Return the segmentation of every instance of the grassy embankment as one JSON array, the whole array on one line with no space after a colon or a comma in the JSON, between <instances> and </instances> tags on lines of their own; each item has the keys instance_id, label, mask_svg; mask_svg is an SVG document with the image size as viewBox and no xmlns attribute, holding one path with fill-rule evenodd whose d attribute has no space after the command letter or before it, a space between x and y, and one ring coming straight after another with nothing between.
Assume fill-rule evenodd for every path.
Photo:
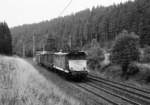
<instances>
[{"instance_id":1,"label":"grassy embankment","mask_svg":"<svg viewBox=\"0 0 150 105\"><path fill-rule=\"evenodd\" d=\"M29 64L25 61L19 58L7 57L0 57L1 58L0 61L0 105L78 105L82 104L77 100L72 98L73 97L68 96L64 93L62 91L61 92L57 86L52 83L48 82L41 74L36 71L34 67Z\"/></svg>"}]
</instances>

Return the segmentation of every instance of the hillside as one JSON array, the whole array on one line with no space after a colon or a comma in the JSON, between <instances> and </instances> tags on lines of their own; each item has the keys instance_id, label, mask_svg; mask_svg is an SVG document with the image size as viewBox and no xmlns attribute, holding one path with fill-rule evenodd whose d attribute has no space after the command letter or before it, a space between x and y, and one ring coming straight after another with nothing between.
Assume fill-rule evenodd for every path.
<instances>
[{"instance_id":1,"label":"hillside","mask_svg":"<svg viewBox=\"0 0 150 105\"><path fill-rule=\"evenodd\" d=\"M0 98L0 105L81 105L79 101L67 95L58 88L55 84L50 81L49 81L42 75L30 64L26 61L20 58L12 57L8 57L0 56L0 93L1 91Z\"/></svg>"},{"instance_id":2,"label":"hillside","mask_svg":"<svg viewBox=\"0 0 150 105\"><path fill-rule=\"evenodd\" d=\"M133 2L130 1L123 4L114 5L107 7L97 6L99 7L93 7L92 10L87 9L71 15L57 18L49 21L45 21L40 23L24 25L22 26L18 26L11 29L11 31L13 39L13 47L14 47L13 51L18 54L22 55L23 44L26 51L26 56L32 55L32 44L33 40L32 39L33 35L35 35L35 38L36 50L40 50L50 42L46 40L49 39L53 39L56 41L50 45L56 45L56 49L59 50L59 49L68 50L70 47L75 49L80 48L90 43L93 39L97 39L97 40L101 46L102 47L107 46L105 47L110 47L112 41L121 31L125 29L129 31L130 32L134 32L138 35L140 36L141 41L141 45L148 44L150 44L150 36L149 38L150 30L149 32L150 25L149 27L150 20L149 15L150 17L150 1L148 0L136 0Z\"/></svg>"}]
</instances>

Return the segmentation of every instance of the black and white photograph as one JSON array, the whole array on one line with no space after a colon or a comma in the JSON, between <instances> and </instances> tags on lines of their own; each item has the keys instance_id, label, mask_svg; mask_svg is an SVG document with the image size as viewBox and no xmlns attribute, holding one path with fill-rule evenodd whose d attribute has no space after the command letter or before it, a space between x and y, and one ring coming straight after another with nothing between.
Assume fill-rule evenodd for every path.
<instances>
[{"instance_id":1,"label":"black and white photograph","mask_svg":"<svg viewBox=\"0 0 150 105\"><path fill-rule=\"evenodd\" d=\"M150 0L0 0L0 61L0 105L150 105Z\"/></svg>"}]
</instances>

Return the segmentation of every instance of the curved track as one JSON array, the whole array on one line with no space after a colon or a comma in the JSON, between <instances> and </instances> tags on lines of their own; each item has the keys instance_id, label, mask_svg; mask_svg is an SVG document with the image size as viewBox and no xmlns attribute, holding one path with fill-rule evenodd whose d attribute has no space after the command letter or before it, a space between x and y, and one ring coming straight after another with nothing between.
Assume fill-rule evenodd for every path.
<instances>
[{"instance_id":1,"label":"curved track","mask_svg":"<svg viewBox=\"0 0 150 105\"><path fill-rule=\"evenodd\" d=\"M133 101L125 97L114 93L106 89L93 85L92 84L87 82L87 83L76 84L78 85L76 86L80 86L78 87L82 88L88 92L95 95L95 96L104 100L110 104L113 105L142 105L140 103Z\"/></svg>"},{"instance_id":2,"label":"curved track","mask_svg":"<svg viewBox=\"0 0 150 105\"><path fill-rule=\"evenodd\" d=\"M104 100L110 104L113 105L118 105L120 104L116 103L109 99L100 94L99 94L91 89L90 88L86 88L88 87L86 86L82 84L83 85L79 84L76 84L77 86L83 89L89 93L89 94L93 94L94 95L98 98L100 98ZM93 99L94 101L94 98ZM98 103L98 102L97 101L97 103Z\"/></svg>"},{"instance_id":3,"label":"curved track","mask_svg":"<svg viewBox=\"0 0 150 105\"><path fill-rule=\"evenodd\" d=\"M89 78L89 82L85 83L91 86L104 91L108 93L109 91L109 93L114 95L115 96L120 97L121 99L126 101L132 104L137 105L137 104L139 105L143 104L141 105L150 105L150 95L149 91L143 90L135 87L129 86L124 84L109 80L99 77L93 75L89 75L88 78ZM130 101L132 102L129 102Z\"/></svg>"},{"instance_id":4,"label":"curved track","mask_svg":"<svg viewBox=\"0 0 150 105\"><path fill-rule=\"evenodd\" d=\"M150 96L150 90L145 89L141 89L137 87L132 86L118 82L110 80L100 77L90 74L89 77L92 78L90 77L95 78L102 80L110 82L114 84L115 84L128 88L133 89L137 91L138 91L149 94Z\"/></svg>"}]
</instances>

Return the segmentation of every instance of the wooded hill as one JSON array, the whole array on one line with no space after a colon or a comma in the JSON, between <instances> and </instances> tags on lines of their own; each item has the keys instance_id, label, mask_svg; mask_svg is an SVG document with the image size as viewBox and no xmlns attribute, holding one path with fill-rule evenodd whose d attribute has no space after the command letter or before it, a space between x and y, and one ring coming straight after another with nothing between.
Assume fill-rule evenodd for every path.
<instances>
[{"instance_id":1,"label":"wooded hill","mask_svg":"<svg viewBox=\"0 0 150 105\"><path fill-rule=\"evenodd\" d=\"M23 50L23 44L26 52L26 55L32 55L32 52L33 34L35 37L36 50L41 50L44 45L46 49L50 49L50 51L53 45L53 49L57 50L62 49L67 51L70 47L75 49L80 48L80 49L84 46L90 44L93 39L97 39L97 40L101 46L102 47L107 47L111 46L111 43L114 39L121 31L125 29L129 32L134 32L138 35L140 36L141 45L150 44L150 0L136 0L133 2L129 1L123 4L114 5L107 7L100 6L96 7L94 7L90 10L91 9L87 9L71 15L57 18L52 20L34 24L27 24L25 25L12 28L11 31L13 39L14 52L21 55Z\"/></svg>"}]
</instances>

